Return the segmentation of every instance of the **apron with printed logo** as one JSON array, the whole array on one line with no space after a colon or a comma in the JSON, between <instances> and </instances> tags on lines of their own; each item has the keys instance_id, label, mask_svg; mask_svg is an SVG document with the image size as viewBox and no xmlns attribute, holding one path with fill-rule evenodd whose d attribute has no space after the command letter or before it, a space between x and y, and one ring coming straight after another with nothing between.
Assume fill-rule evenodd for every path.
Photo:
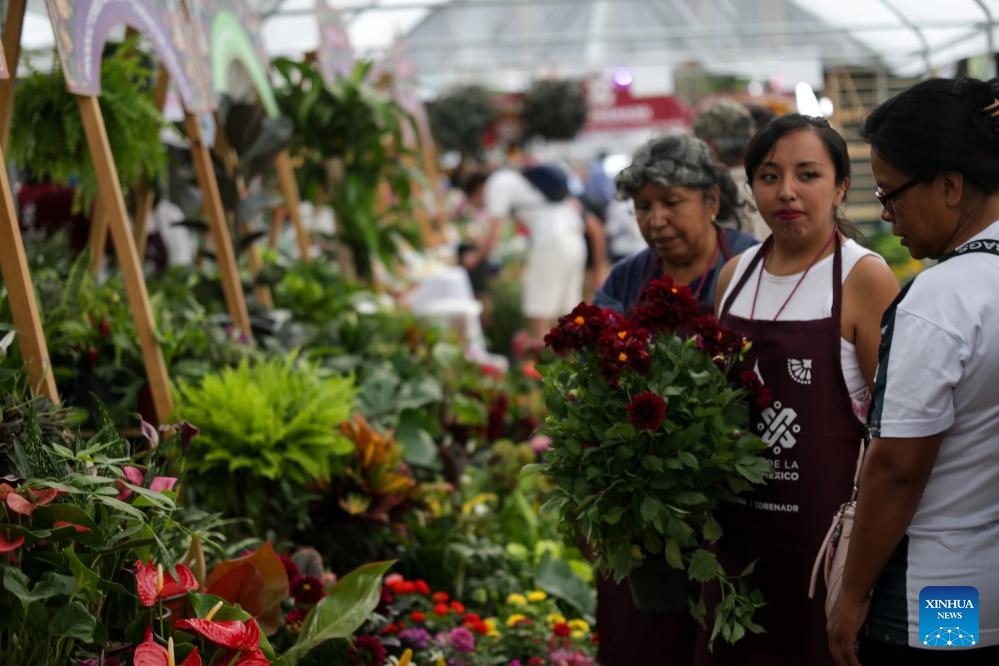
<instances>
[{"instance_id":1,"label":"apron with printed logo","mask_svg":"<svg viewBox=\"0 0 999 666\"><path fill-rule=\"evenodd\" d=\"M834 512L849 497L863 426L854 415L841 367L842 258L839 242L834 243L832 313L828 319L801 321L767 321L728 315L729 308L756 270L763 270L761 262L772 245L772 237L766 241L722 306L721 323L749 338L753 344L742 363L733 369L733 377L746 370L755 371L774 397L772 405L762 410L751 406L751 428L769 445L766 454L774 468L765 485L719 512L725 535L716 546L719 558L729 573L736 573L757 559L752 581L763 593L767 605L757 611L755 621L767 631L759 635L749 634L732 647L718 639L713 654L703 653L699 662L716 666L819 666L833 663L827 647L823 596L807 598L812 565ZM709 624L719 591L707 590Z\"/></svg>"}]
</instances>

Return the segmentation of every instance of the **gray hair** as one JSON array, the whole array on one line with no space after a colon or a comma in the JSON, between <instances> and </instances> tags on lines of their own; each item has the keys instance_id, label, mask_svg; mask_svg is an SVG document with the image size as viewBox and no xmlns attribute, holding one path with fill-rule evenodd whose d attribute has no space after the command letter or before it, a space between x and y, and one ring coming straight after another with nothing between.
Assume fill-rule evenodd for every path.
<instances>
[{"instance_id":1,"label":"gray hair","mask_svg":"<svg viewBox=\"0 0 999 666\"><path fill-rule=\"evenodd\" d=\"M679 186L705 190L720 184L718 169L713 162L707 144L692 135L685 134L671 134L653 138L637 149L632 159L632 164L621 171L615 178L617 198L632 199L646 183L653 182L663 187Z\"/></svg>"},{"instance_id":2,"label":"gray hair","mask_svg":"<svg viewBox=\"0 0 999 666\"><path fill-rule=\"evenodd\" d=\"M749 109L737 102L725 99L717 101L703 109L695 118L692 128L695 136L705 141L713 142L719 160L728 165L737 165L741 163L747 147L757 129L755 121Z\"/></svg>"}]
</instances>

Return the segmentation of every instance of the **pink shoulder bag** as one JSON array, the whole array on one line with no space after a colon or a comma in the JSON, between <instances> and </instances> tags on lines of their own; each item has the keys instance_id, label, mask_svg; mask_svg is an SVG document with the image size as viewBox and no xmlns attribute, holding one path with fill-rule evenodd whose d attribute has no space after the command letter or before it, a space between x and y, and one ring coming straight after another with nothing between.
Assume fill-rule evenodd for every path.
<instances>
[{"instance_id":1,"label":"pink shoulder bag","mask_svg":"<svg viewBox=\"0 0 999 666\"><path fill-rule=\"evenodd\" d=\"M826 591L825 612L828 616L839 595L846 558L853 526L859 479L867 443L866 438L860 445L850 500L841 505L833 517L831 525L821 545L813 566L808 594L809 598L814 598L819 571L822 570Z\"/></svg>"}]
</instances>

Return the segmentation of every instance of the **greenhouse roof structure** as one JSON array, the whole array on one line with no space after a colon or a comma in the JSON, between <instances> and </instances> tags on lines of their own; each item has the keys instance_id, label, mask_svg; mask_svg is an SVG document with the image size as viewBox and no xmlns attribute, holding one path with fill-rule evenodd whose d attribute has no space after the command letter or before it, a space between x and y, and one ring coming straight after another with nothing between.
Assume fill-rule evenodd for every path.
<instances>
[{"instance_id":1,"label":"greenhouse roof structure","mask_svg":"<svg viewBox=\"0 0 999 666\"><path fill-rule=\"evenodd\" d=\"M403 37L423 95L429 97L447 85L475 81L497 89L517 89L533 78L546 75L587 76L626 71L639 89L670 90L673 67L695 63L707 71L759 80L804 81L821 86L823 71L839 65L858 65L900 76L919 76L929 73L948 74L956 61L996 51L995 41L999 35L999 0L584 0L246 0L263 19L263 41L273 54L301 54L318 47L315 4L322 1L340 10L356 54L377 58L398 38ZM23 44L26 49L45 49L53 40L42 0L29 0ZM984 74L994 75L994 65L986 61Z\"/></svg>"}]
</instances>

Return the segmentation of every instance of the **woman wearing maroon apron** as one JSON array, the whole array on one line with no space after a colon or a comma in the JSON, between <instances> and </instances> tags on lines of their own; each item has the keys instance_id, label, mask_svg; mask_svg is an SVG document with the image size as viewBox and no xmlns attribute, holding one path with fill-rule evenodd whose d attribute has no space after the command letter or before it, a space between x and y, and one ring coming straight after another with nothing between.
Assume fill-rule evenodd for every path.
<instances>
[{"instance_id":1,"label":"woman wearing maroon apron","mask_svg":"<svg viewBox=\"0 0 999 666\"><path fill-rule=\"evenodd\" d=\"M717 226L715 216L730 217L733 212L730 201L737 201L735 187L727 173L713 164L706 144L689 135L671 135L651 140L635 153L632 164L616 177L617 196L634 201L637 222L649 247L617 263L596 295L595 304L624 312L634 304L648 281L669 275L679 284L688 284L706 314L712 311L718 273L730 257L757 243L749 234ZM685 666L692 665L697 625L687 612L661 613L636 609L627 579L619 583L602 576L597 581L597 632L599 639L598 661L604 666L630 666L649 663L658 666Z\"/></svg>"},{"instance_id":2,"label":"woman wearing maroon apron","mask_svg":"<svg viewBox=\"0 0 999 666\"><path fill-rule=\"evenodd\" d=\"M704 650L699 661L713 665L815 666L832 663L825 635L824 599L807 597L812 565L834 511L849 497L866 406L876 364L880 314L899 288L884 260L844 237L836 212L843 200L849 183L849 161L844 140L824 120L793 114L776 119L753 139L746 159L747 172L760 211L773 232L763 245L726 264L719 279L720 323L751 339L753 345L733 376L753 371L774 399L765 409L752 406L751 425L766 444L773 471L763 488L724 508L720 517L725 533L716 550L725 568L734 574L756 560L752 582L762 590L767 602L754 619L766 633L747 636L732 647L718 640L712 654ZM716 590L708 590L709 618L718 599Z\"/></svg>"}]
</instances>

